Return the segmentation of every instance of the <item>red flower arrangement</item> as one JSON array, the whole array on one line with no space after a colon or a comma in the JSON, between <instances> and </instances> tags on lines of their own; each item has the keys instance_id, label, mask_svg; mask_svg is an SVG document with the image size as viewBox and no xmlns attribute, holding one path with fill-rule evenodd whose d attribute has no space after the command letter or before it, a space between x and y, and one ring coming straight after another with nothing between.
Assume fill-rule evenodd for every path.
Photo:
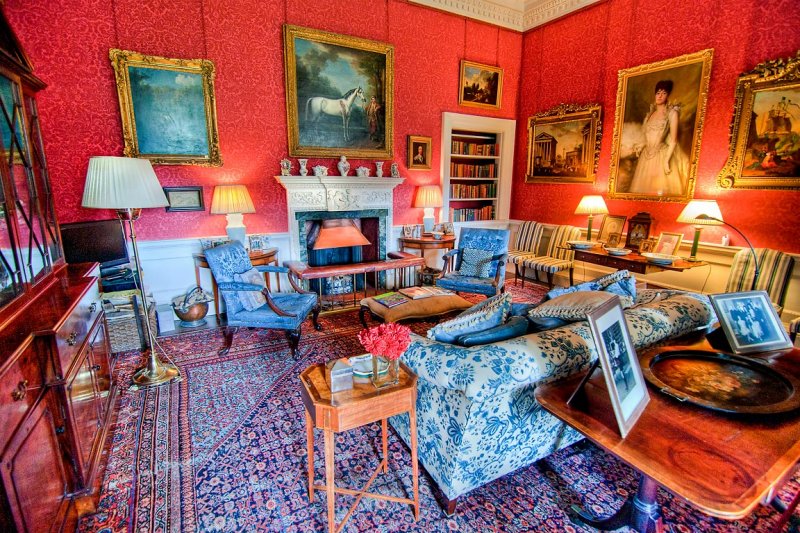
<instances>
[{"instance_id":1,"label":"red flower arrangement","mask_svg":"<svg viewBox=\"0 0 800 533\"><path fill-rule=\"evenodd\" d=\"M371 354L391 360L397 360L406 350L410 344L410 328L396 323L385 323L375 327L363 330L358 333L358 338L363 347Z\"/></svg>"}]
</instances>

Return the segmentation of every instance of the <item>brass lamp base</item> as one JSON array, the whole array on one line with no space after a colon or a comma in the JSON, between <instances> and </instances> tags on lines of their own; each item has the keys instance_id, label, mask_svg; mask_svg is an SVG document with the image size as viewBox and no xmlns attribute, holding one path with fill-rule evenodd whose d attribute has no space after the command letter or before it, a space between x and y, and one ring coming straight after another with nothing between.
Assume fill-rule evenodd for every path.
<instances>
[{"instance_id":1,"label":"brass lamp base","mask_svg":"<svg viewBox=\"0 0 800 533\"><path fill-rule=\"evenodd\" d=\"M141 387L148 387L157 386L174 380L180 377L180 372L174 365L157 362L156 366L150 365L142 367L135 371L132 377L132 382Z\"/></svg>"}]
</instances>

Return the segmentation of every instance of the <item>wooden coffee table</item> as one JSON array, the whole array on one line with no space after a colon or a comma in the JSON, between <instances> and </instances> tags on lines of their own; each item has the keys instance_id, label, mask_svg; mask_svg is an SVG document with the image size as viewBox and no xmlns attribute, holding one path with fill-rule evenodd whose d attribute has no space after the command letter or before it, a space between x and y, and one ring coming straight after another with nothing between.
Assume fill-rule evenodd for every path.
<instances>
[{"instance_id":1,"label":"wooden coffee table","mask_svg":"<svg viewBox=\"0 0 800 533\"><path fill-rule=\"evenodd\" d=\"M582 522L600 529L615 529L627 524L641 532L661 531L661 514L655 497L660 486L683 498L706 514L729 520L739 519L748 515L760 504L772 503L783 512L781 526L791 514L798 498L785 510L773 502L776 493L792 475L800 457L800 413L795 412L782 415L741 417L730 416L677 401L649 386L650 402L636 424L624 440L620 436L601 371L597 370L586 386L586 404L578 408L570 407L565 403L584 374L536 388L535 396L542 407L582 433L601 448L627 463L641 474L638 493L611 517L599 520L576 509ZM800 349L754 355L776 370L800 377ZM694 349L712 349L707 341L703 339L682 347ZM670 345L656 350L663 351L678 348Z\"/></svg>"},{"instance_id":2,"label":"wooden coffee table","mask_svg":"<svg viewBox=\"0 0 800 533\"><path fill-rule=\"evenodd\" d=\"M299 374L302 385L300 390L305 409L307 440L308 493L310 501L314 502L314 490L323 490L327 491L328 523L328 533L340 532L363 497L409 504L413 506L415 520L419 520L419 505L416 412L417 376L401 361L399 384L377 390L370 381L354 383L353 389L332 394L325 379L325 366L321 364L312 365ZM334 471L335 433L344 431L375 422L381 420L383 458L363 488L359 490L335 486ZM412 499L367 492L380 471L388 473L388 461L387 418L409 412L413 495ZM324 430L326 481L324 485L314 483L314 427ZM357 496L339 526L335 524L335 493Z\"/></svg>"}]
</instances>

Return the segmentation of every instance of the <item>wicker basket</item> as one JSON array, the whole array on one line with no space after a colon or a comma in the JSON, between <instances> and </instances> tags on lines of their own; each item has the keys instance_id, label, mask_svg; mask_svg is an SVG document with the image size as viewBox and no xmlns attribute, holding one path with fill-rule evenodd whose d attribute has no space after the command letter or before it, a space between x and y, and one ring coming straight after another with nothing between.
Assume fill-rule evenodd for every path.
<instances>
[{"instance_id":1,"label":"wicker basket","mask_svg":"<svg viewBox=\"0 0 800 533\"><path fill-rule=\"evenodd\" d=\"M110 346L113 353L141 349L142 341L139 335L136 323L137 314L125 316L115 316L107 315L107 320ZM150 325L154 334L157 330L156 306L151 304L149 311L149 315ZM139 317L141 317L141 301L137 298L137 302L140 312ZM141 324L144 335L144 324Z\"/></svg>"}]
</instances>

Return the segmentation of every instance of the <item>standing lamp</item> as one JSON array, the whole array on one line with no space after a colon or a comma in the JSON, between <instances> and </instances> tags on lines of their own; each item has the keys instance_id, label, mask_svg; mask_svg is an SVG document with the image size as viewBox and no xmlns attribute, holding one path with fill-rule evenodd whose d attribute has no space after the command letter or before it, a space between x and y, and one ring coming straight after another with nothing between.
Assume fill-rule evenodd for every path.
<instances>
[{"instance_id":1,"label":"standing lamp","mask_svg":"<svg viewBox=\"0 0 800 533\"><path fill-rule=\"evenodd\" d=\"M608 209L601 195L586 195L581 200L575 211L575 214L588 214L587 241L591 241L593 217L596 214L608 214Z\"/></svg>"},{"instance_id":2,"label":"standing lamp","mask_svg":"<svg viewBox=\"0 0 800 533\"><path fill-rule=\"evenodd\" d=\"M435 220L434 217L434 207L441 207L443 202L441 188L437 185L425 185L419 187L415 199L413 207L424 208L423 218L424 232L428 233L432 232Z\"/></svg>"},{"instance_id":3,"label":"standing lamp","mask_svg":"<svg viewBox=\"0 0 800 533\"><path fill-rule=\"evenodd\" d=\"M132 381L137 385L145 387L157 386L180 378L180 372L174 364L160 362L156 352L157 345L150 323L148 306L144 288L144 282L134 225L134 221L138 219L143 208L165 207L169 204L149 160L123 157L99 156L101 157L90 157L82 203L83 207L103 209L115 209L120 220L128 223L135 265L139 280L139 293L144 311L144 323L149 351L146 364L133 373Z\"/></svg>"},{"instance_id":4,"label":"standing lamp","mask_svg":"<svg viewBox=\"0 0 800 533\"><path fill-rule=\"evenodd\" d=\"M231 241L238 241L246 247L246 229L243 220L243 213L255 213L255 208L251 198L245 185L217 185L214 190L210 214L225 214L227 222L226 230L228 237Z\"/></svg>"},{"instance_id":5,"label":"standing lamp","mask_svg":"<svg viewBox=\"0 0 800 533\"><path fill-rule=\"evenodd\" d=\"M695 231L690 256L687 261L695 262L698 261L697 254L699 239L703 226L712 225L720 225L724 224L719 206L715 200L691 200L677 218L677 222L682 223L695 225Z\"/></svg>"}]
</instances>

